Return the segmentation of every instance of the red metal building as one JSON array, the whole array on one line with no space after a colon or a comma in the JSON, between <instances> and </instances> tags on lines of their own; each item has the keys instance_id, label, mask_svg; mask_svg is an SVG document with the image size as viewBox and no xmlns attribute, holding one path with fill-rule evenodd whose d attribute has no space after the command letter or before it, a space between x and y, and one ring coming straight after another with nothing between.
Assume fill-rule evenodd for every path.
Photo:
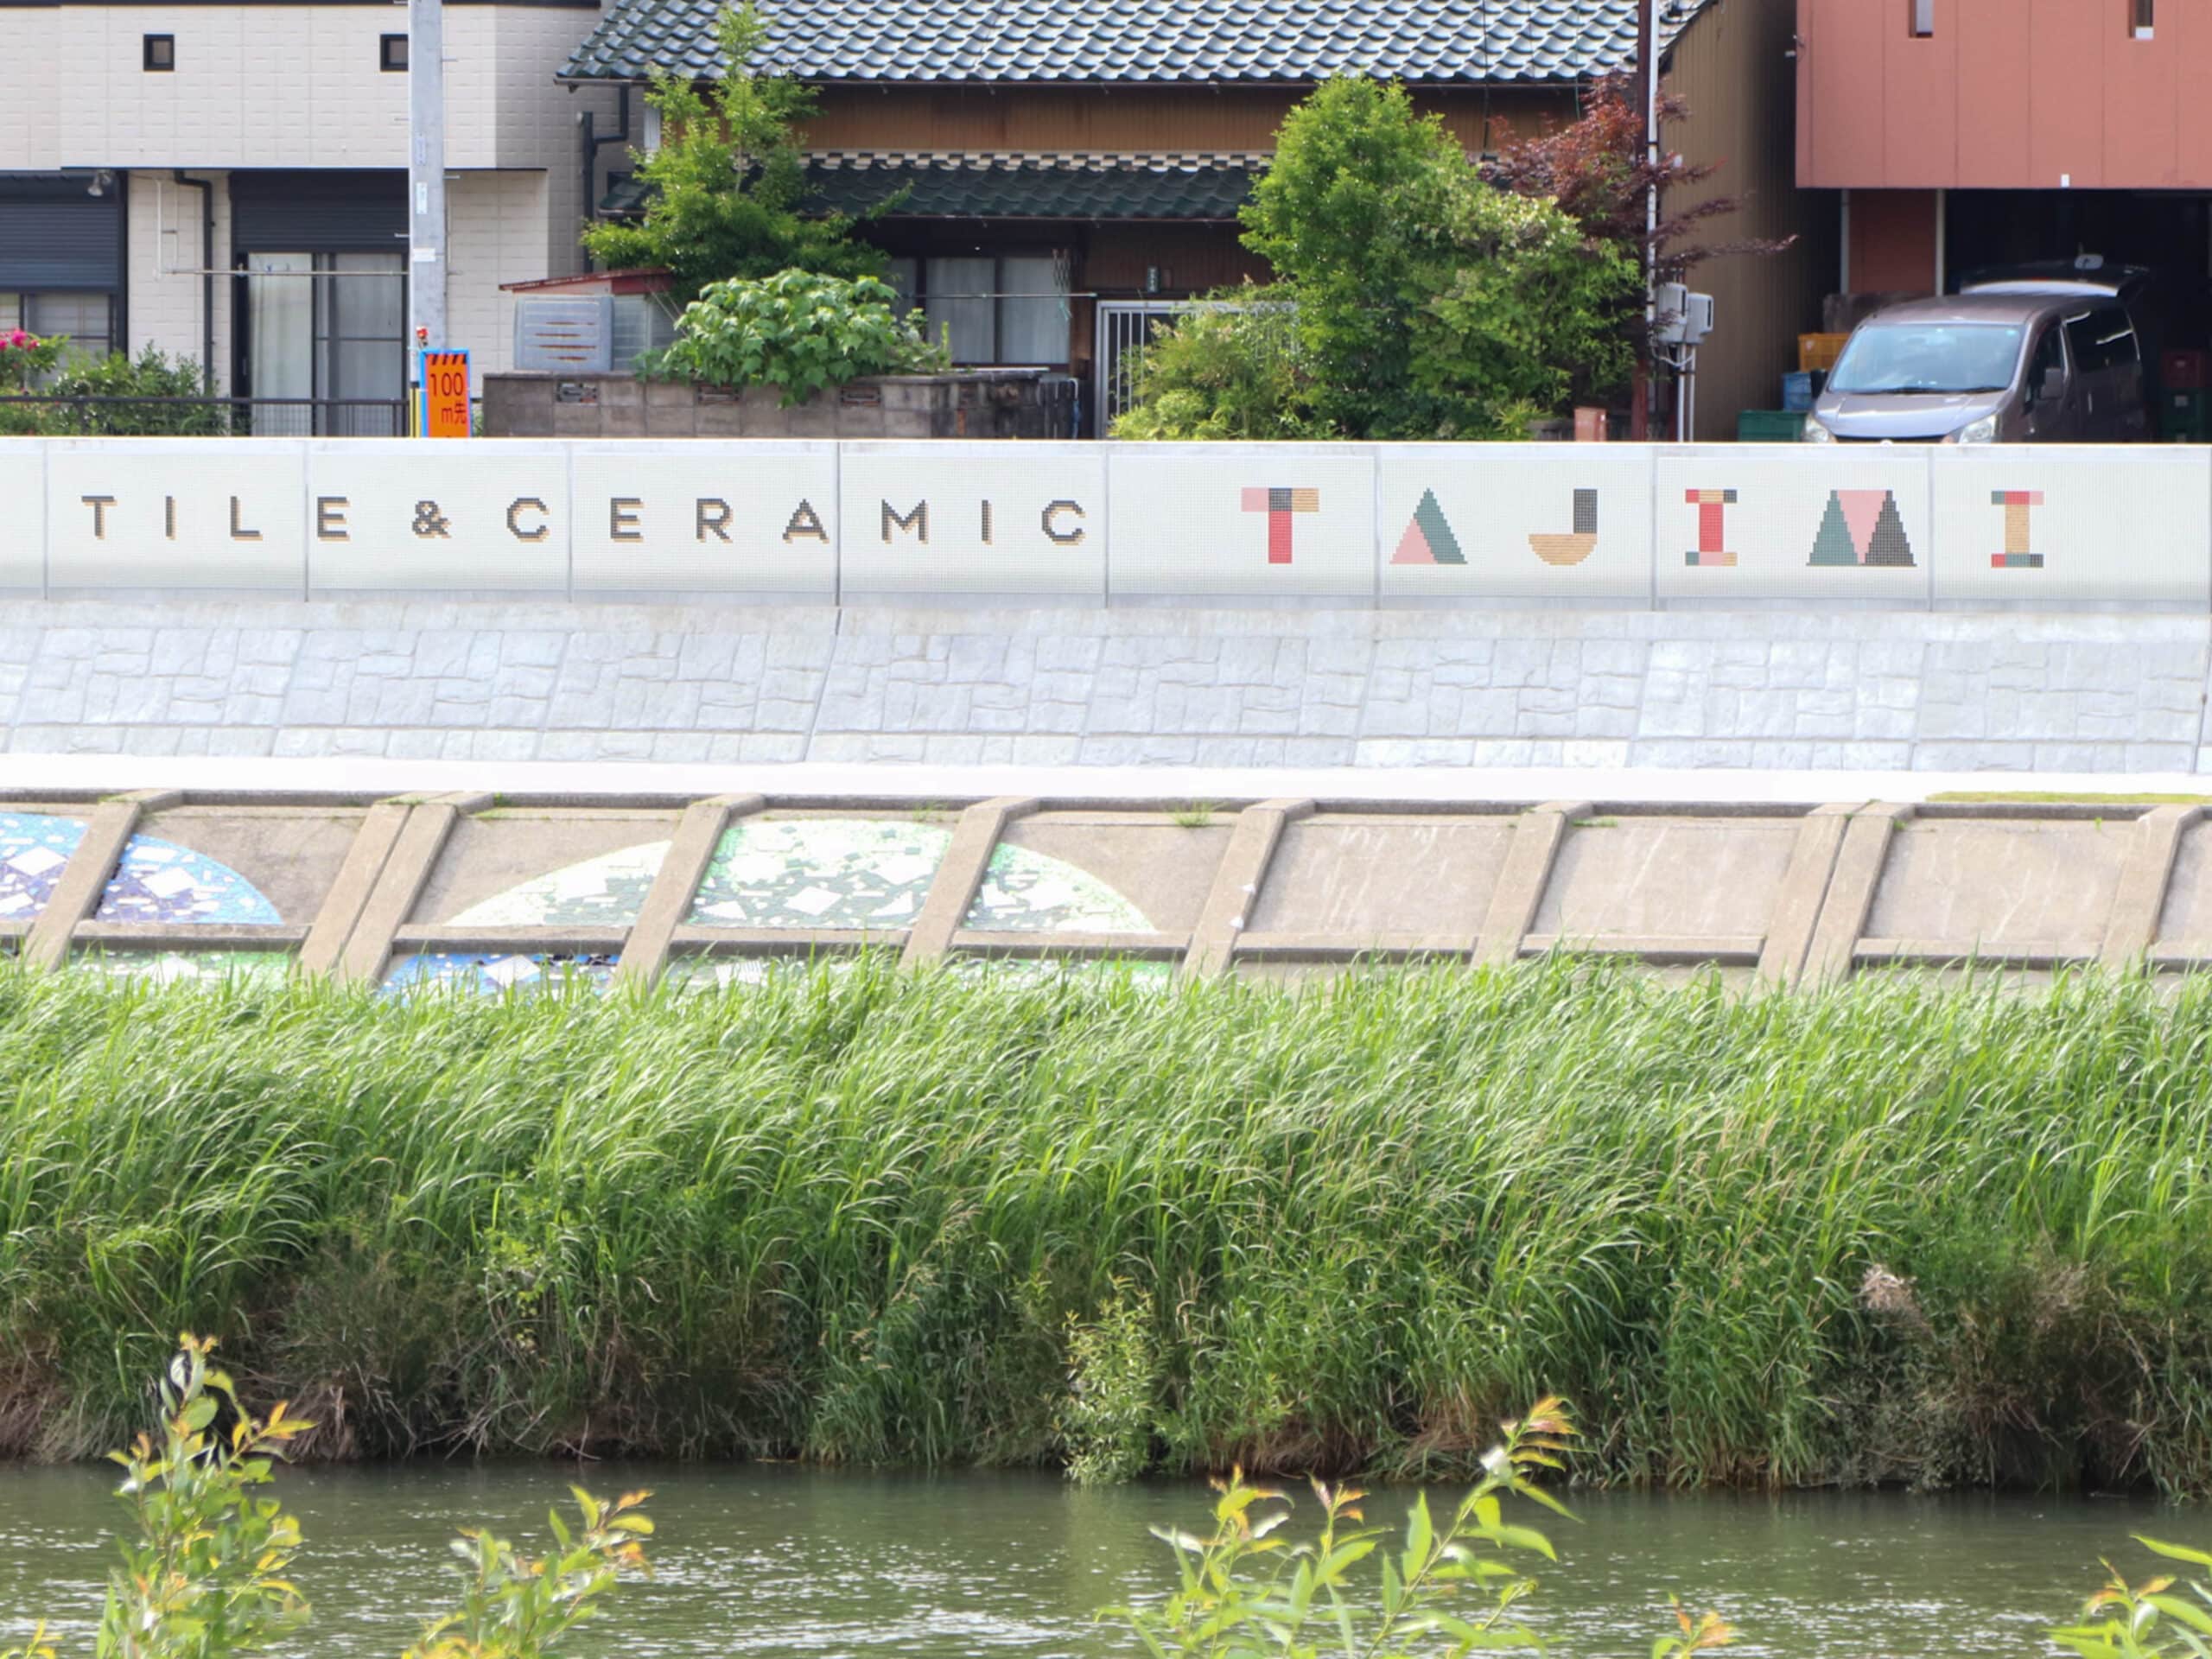
<instances>
[{"instance_id":1,"label":"red metal building","mask_svg":"<svg viewBox=\"0 0 2212 1659\"><path fill-rule=\"evenodd\" d=\"M2090 254L2156 267L2180 328L2200 334L2202 288L2212 266L2212 105L2204 72L2212 62L2212 0L1797 0L1797 179L1801 188L1839 189L1842 253L1836 287L1851 293L1936 291L1974 265Z\"/></svg>"}]
</instances>

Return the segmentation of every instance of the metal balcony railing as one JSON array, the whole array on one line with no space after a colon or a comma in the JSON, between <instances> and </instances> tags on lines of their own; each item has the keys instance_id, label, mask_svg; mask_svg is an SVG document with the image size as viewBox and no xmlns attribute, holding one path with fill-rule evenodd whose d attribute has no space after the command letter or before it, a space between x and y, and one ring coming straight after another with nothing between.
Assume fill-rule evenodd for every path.
<instances>
[{"instance_id":1,"label":"metal balcony railing","mask_svg":"<svg viewBox=\"0 0 2212 1659\"><path fill-rule=\"evenodd\" d=\"M408 433L406 399L197 397L64 397L25 394L0 396L0 435L349 437L397 437Z\"/></svg>"}]
</instances>

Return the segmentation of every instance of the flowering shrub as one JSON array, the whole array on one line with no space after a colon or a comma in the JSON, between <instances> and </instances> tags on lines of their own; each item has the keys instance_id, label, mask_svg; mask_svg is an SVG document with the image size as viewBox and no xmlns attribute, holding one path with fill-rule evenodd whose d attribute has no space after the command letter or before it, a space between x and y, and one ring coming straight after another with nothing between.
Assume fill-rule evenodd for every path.
<instances>
[{"instance_id":1,"label":"flowering shrub","mask_svg":"<svg viewBox=\"0 0 2212 1659\"><path fill-rule=\"evenodd\" d=\"M799 404L824 389L868 376L925 372L946 366L947 356L894 309L899 296L889 286L870 276L849 280L793 269L759 281L733 280L709 283L677 321L677 339L646 371L665 378L725 387L774 386L786 405Z\"/></svg>"},{"instance_id":2,"label":"flowering shrub","mask_svg":"<svg viewBox=\"0 0 2212 1659\"><path fill-rule=\"evenodd\" d=\"M60 338L40 339L17 327L0 335L0 391L23 391L58 364L67 342Z\"/></svg>"}]
</instances>

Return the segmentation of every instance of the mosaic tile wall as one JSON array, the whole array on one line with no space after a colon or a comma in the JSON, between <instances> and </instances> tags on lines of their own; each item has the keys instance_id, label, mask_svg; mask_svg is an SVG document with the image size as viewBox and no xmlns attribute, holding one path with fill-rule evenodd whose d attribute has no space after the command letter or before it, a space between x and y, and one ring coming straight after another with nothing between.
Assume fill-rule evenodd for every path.
<instances>
[{"instance_id":1,"label":"mosaic tile wall","mask_svg":"<svg viewBox=\"0 0 2212 1659\"><path fill-rule=\"evenodd\" d=\"M29 923L42 912L68 860L83 837L83 823L55 816L0 811L0 921Z\"/></svg>"},{"instance_id":2,"label":"mosaic tile wall","mask_svg":"<svg viewBox=\"0 0 2212 1659\"><path fill-rule=\"evenodd\" d=\"M488 995L563 989L574 985L605 991L620 961L620 953L574 955L560 953L505 954L502 955L428 952L400 959L386 976L383 988L385 995L401 995L427 990L480 993Z\"/></svg>"},{"instance_id":3,"label":"mosaic tile wall","mask_svg":"<svg viewBox=\"0 0 2212 1659\"><path fill-rule=\"evenodd\" d=\"M918 912L952 839L948 830L913 821L826 819L746 819L724 832L687 918L693 925L881 930L906 927Z\"/></svg>"},{"instance_id":4,"label":"mosaic tile wall","mask_svg":"<svg viewBox=\"0 0 2212 1659\"><path fill-rule=\"evenodd\" d=\"M1139 908L1111 887L1068 862L1023 848L1002 842L993 853L983 881L963 925L970 929L1052 932L1141 932L1151 931L1151 924Z\"/></svg>"},{"instance_id":5,"label":"mosaic tile wall","mask_svg":"<svg viewBox=\"0 0 2212 1659\"><path fill-rule=\"evenodd\" d=\"M283 921L275 906L241 874L206 856L171 842L143 836L132 836L92 919L173 926L200 924L276 925Z\"/></svg>"},{"instance_id":6,"label":"mosaic tile wall","mask_svg":"<svg viewBox=\"0 0 2212 1659\"><path fill-rule=\"evenodd\" d=\"M161 984L259 980L285 974L302 938L310 969L403 996L435 988L471 995L607 988L625 958L685 990L727 989L891 960L1022 979L1077 975L1153 987L1186 974L1285 976L1370 960L1508 961L1561 949L1816 983L1866 969L2001 963L2032 972L2085 962L2195 972L2212 963L2212 820L2202 805L1878 804L1749 817L1710 808L1367 809L1299 803L1221 808L1241 822L1205 830L1158 802L1112 810L1027 802L990 856L954 829L956 812L791 807L726 823L710 843L690 833L609 846L678 822L675 800L494 810L491 796L394 803L373 813L327 803L255 804L191 797L130 799L166 832L128 838L111 874L87 867L129 819L33 798L0 813L0 915L10 945L32 963ZM700 890L639 921L678 846ZM469 907L411 924L423 893L460 888ZM928 905L976 883L964 933ZM312 874L303 874L302 824L326 826ZM351 841L326 833L334 811L359 820ZM94 912L73 930L60 904ZM272 893L298 912L281 923Z\"/></svg>"}]
</instances>

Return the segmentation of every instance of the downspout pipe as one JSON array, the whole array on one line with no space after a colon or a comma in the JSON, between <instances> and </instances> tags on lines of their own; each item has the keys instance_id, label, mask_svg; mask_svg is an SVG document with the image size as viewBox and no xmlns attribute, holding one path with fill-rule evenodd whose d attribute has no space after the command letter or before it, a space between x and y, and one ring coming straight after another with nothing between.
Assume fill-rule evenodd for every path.
<instances>
[{"instance_id":1,"label":"downspout pipe","mask_svg":"<svg viewBox=\"0 0 2212 1659\"><path fill-rule=\"evenodd\" d=\"M181 168L172 169L172 176L178 184L201 193L202 252L200 263L202 280L203 338L201 359L204 393L213 396L215 277L213 260L214 219L212 181L190 179Z\"/></svg>"},{"instance_id":2,"label":"downspout pipe","mask_svg":"<svg viewBox=\"0 0 2212 1659\"><path fill-rule=\"evenodd\" d=\"M619 87L619 129L603 136L596 134L594 113L588 109L580 115L582 137L582 214L584 223L591 222L597 211L594 191L599 151L606 145L627 143L631 136L629 129L631 88L627 82Z\"/></svg>"}]
</instances>

